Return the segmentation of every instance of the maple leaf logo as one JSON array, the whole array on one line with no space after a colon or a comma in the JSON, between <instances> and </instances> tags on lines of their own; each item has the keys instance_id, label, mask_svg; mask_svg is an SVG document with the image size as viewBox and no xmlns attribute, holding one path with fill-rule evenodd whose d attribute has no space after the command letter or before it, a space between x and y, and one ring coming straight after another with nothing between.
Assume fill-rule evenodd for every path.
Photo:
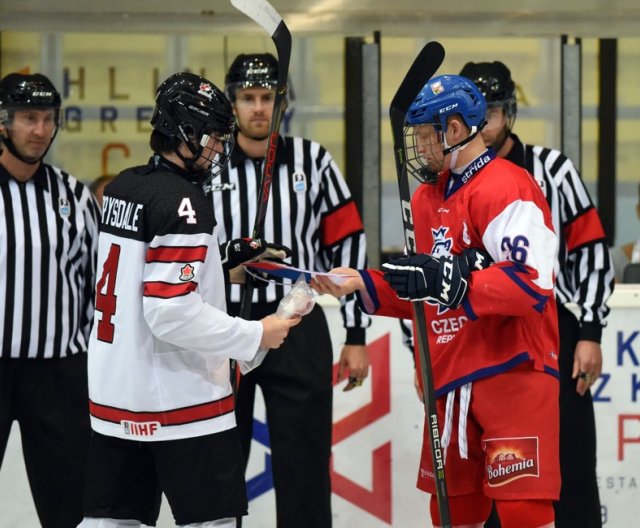
<instances>
[{"instance_id":1,"label":"maple leaf logo","mask_svg":"<svg viewBox=\"0 0 640 528\"><path fill-rule=\"evenodd\" d=\"M179 278L179 280L186 282L186 281L190 281L194 278L195 268L189 264L186 264L185 266L181 268L181 274Z\"/></svg>"}]
</instances>

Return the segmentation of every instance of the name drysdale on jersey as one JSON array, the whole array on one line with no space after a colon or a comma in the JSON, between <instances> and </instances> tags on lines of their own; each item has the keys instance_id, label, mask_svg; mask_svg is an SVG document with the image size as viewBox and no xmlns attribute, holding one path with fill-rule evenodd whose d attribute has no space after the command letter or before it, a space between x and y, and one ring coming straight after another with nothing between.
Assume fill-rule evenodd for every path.
<instances>
[{"instance_id":1,"label":"name drysdale on jersey","mask_svg":"<svg viewBox=\"0 0 640 528\"><path fill-rule=\"evenodd\" d=\"M522 437L520 438L503 438L489 439L485 441L484 449L490 462L487 467L488 485L492 487L497 487L517 479L528 477L538 478L539 474L538 437Z\"/></svg>"}]
</instances>

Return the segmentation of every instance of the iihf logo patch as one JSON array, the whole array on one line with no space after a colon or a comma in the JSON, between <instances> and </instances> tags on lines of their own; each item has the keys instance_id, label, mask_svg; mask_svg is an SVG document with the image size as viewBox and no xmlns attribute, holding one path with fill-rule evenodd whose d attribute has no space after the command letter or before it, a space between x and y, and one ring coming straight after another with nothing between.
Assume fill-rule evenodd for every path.
<instances>
[{"instance_id":1,"label":"iihf logo patch","mask_svg":"<svg viewBox=\"0 0 640 528\"><path fill-rule=\"evenodd\" d=\"M70 202L65 198L60 196L59 201L59 214L63 217L69 217L70 215Z\"/></svg>"},{"instance_id":2,"label":"iihf logo patch","mask_svg":"<svg viewBox=\"0 0 640 528\"><path fill-rule=\"evenodd\" d=\"M305 174L301 171L297 171L292 174L293 186L293 190L296 192L305 192L307 189L307 179Z\"/></svg>"},{"instance_id":3,"label":"iihf logo patch","mask_svg":"<svg viewBox=\"0 0 640 528\"><path fill-rule=\"evenodd\" d=\"M186 264L185 266L181 268L181 274L179 278L179 280L183 281L184 282L192 280L194 277L195 272L195 268L189 264Z\"/></svg>"},{"instance_id":4,"label":"iihf logo patch","mask_svg":"<svg viewBox=\"0 0 640 528\"><path fill-rule=\"evenodd\" d=\"M430 254L434 257L438 257L447 256L451 254L451 250L453 241L452 237L447 237L446 235L449 229L450 228L441 226L436 229L431 229L434 242L433 248Z\"/></svg>"}]
</instances>

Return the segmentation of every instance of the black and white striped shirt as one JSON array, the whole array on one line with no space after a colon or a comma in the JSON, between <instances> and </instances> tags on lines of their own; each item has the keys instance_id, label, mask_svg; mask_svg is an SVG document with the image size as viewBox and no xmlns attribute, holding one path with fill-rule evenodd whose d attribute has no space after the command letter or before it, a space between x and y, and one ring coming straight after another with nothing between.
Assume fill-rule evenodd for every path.
<instances>
[{"instance_id":1,"label":"black and white striped shirt","mask_svg":"<svg viewBox=\"0 0 640 528\"><path fill-rule=\"evenodd\" d=\"M572 161L559 151L539 146L523 144L515 134L510 134L515 143L506 159L527 169L541 186L551 210L554 228L559 240L559 252L556 267L556 296L561 303L573 302L579 306L581 313L581 323L580 338L600 342L602 329L609 311L607 301L613 290L615 276L601 222L582 179Z\"/></svg>"},{"instance_id":2,"label":"black and white striped shirt","mask_svg":"<svg viewBox=\"0 0 640 528\"><path fill-rule=\"evenodd\" d=\"M330 153L318 143L306 139L281 136L277 149L276 162L265 223L264 238L269 242L280 243L292 249L291 263L294 267L318 271L329 271L332 267L343 266L361 269L366 267L366 241L361 219L345 181ZM213 182L212 193L217 223L220 227L220 242L251 235L256 214L258 193L264 159L251 159L236 144L227 170ZM365 329L369 324L369 317L362 313L353 295L341 300L344 321L346 329ZM270 284L265 288L256 288L252 302L265 303L279 301L291 288L291 284ZM239 285L232 285L230 302L240 302L241 294Z\"/></svg>"},{"instance_id":3,"label":"black and white striped shirt","mask_svg":"<svg viewBox=\"0 0 640 528\"><path fill-rule=\"evenodd\" d=\"M2 346L1 359L56 358L86 352L93 312L95 269L99 208L89 189L73 177L58 168L42 163L32 178L24 183L16 180L0 165L0 296L0 342Z\"/></svg>"}]
</instances>

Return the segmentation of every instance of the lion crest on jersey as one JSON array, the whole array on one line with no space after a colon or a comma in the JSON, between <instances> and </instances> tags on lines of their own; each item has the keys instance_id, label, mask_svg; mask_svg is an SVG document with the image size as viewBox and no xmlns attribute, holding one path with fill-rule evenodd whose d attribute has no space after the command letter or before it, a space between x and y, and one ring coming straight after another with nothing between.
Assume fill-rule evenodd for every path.
<instances>
[{"instance_id":1,"label":"lion crest on jersey","mask_svg":"<svg viewBox=\"0 0 640 528\"><path fill-rule=\"evenodd\" d=\"M451 254L451 250L453 242L452 236L451 238L446 236L450 228L441 226L436 229L432 228L431 230L434 242L431 254L434 257L438 257L447 256Z\"/></svg>"}]
</instances>

